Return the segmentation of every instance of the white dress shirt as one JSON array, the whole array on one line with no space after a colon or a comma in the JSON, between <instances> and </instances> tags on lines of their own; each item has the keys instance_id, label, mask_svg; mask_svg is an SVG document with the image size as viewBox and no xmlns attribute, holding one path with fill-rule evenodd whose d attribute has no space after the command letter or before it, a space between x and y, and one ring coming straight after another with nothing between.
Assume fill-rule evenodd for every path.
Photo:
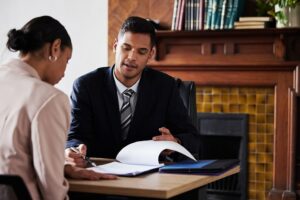
<instances>
[{"instance_id":1,"label":"white dress shirt","mask_svg":"<svg viewBox=\"0 0 300 200\"><path fill-rule=\"evenodd\" d=\"M118 80L113 71L113 76L116 84L117 92L119 107L119 111L121 111L121 108L123 104L123 95L122 95L124 91L128 89L132 89L135 93L131 96L130 101L131 108L132 110L132 114L134 114L135 107L137 100L137 91L140 80L140 79L132 86L129 88L128 88Z\"/></svg>"},{"instance_id":2,"label":"white dress shirt","mask_svg":"<svg viewBox=\"0 0 300 200\"><path fill-rule=\"evenodd\" d=\"M64 150L67 132L70 122L70 104L67 96L61 91L49 84L41 80L36 70L24 62L18 59L15 59L0 67L0 91L1 95L0 102L0 174L16 174L22 177L31 195L34 200L40 199L59 200L67 198L68 183L64 177Z\"/></svg>"}]
</instances>

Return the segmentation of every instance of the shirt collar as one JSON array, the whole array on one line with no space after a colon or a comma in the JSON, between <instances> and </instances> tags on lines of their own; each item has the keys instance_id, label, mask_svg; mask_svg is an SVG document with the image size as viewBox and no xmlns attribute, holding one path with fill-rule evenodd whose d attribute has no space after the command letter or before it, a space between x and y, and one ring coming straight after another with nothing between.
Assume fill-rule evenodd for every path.
<instances>
[{"instance_id":1,"label":"shirt collar","mask_svg":"<svg viewBox=\"0 0 300 200\"><path fill-rule=\"evenodd\" d=\"M114 70L113 71L113 77L115 81L118 92L121 94L126 90L128 89L132 89L136 94L137 92L137 90L140 80L139 78L138 81L132 86L128 88L123 84L119 81L115 75Z\"/></svg>"}]
</instances>

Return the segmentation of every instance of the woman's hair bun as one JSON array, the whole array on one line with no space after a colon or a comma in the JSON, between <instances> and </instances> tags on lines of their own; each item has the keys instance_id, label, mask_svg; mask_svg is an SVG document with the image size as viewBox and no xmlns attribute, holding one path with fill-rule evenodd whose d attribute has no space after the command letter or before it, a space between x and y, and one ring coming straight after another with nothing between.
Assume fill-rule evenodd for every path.
<instances>
[{"instance_id":1,"label":"woman's hair bun","mask_svg":"<svg viewBox=\"0 0 300 200\"><path fill-rule=\"evenodd\" d=\"M23 51L27 49L28 43L26 36L26 34L21 30L12 29L8 32L7 37L8 35L7 47L9 50L14 51Z\"/></svg>"}]
</instances>

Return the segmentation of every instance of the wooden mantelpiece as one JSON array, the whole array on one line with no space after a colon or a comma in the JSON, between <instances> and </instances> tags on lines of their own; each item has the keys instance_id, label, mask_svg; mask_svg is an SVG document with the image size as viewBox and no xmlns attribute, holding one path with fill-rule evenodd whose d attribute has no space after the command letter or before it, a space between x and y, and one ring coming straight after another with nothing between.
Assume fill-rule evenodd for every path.
<instances>
[{"instance_id":1,"label":"wooden mantelpiece","mask_svg":"<svg viewBox=\"0 0 300 200\"><path fill-rule=\"evenodd\" d=\"M154 61L151 65L201 65L206 64L210 65L217 64L227 64L229 65L237 63L241 64L252 63L276 63L295 60L300 60L300 29L259 29L257 30L238 30L192 31L180 31L176 32L172 31L161 31L157 32L158 41L156 62Z\"/></svg>"},{"instance_id":2,"label":"wooden mantelpiece","mask_svg":"<svg viewBox=\"0 0 300 200\"><path fill-rule=\"evenodd\" d=\"M299 159L295 159L299 156L299 144L296 143L296 138L300 136L296 134L296 116L299 116L295 110L297 103L296 97L299 95L300 77L299 71L300 63L300 29L266 29L262 30L232 30L212 31L190 32L174 32L168 31L158 32L157 55L155 60L151 61L150 67L163 71L175 77L178 77L184 80L192 80L199 86L244 86L273 87L274 91L275 103L273 165L273 179L272 188L268 193L268 199L272 200L287 199L296 199L296 193L300 191L300 180L295 178L297 173L295 166L300 166Z\"/></svg>"}]
</instances>

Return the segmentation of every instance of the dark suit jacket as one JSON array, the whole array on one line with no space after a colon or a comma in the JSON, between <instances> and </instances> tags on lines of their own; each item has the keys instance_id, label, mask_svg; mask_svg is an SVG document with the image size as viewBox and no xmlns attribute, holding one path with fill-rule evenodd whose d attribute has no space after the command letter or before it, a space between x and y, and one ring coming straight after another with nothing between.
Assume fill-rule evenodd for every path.
<instances>
[{"instance_id":1,"label":"dark suit jacket","mask_svg":"<svg viewBox=\"0 0 300 200\"><path fill-rule=\"evenodd\" d=\"M179 138L188 149L193 153L194 149L189 149L190 145L185 144L192 142L194 135L197 135L197 130L192 124L178 92L174 78L161 72L145 67L139 84L137 100L135 111L128 134L128 138L123 142L121 138L120 115L115 82L113 78L113 67L107 67L103 68L99 68L87 74L80 77L74 82L73 91L71 95L72 107L72 120L70 130L68 136L67 147L76 146L82 143L86 144L88 149L87 156L115 158L118 152L125 146L130 143L142 140L151 140L153 136L160 135L158 129L163 126L167 127L175 137Z\"/></svg>"}]
</instances>

